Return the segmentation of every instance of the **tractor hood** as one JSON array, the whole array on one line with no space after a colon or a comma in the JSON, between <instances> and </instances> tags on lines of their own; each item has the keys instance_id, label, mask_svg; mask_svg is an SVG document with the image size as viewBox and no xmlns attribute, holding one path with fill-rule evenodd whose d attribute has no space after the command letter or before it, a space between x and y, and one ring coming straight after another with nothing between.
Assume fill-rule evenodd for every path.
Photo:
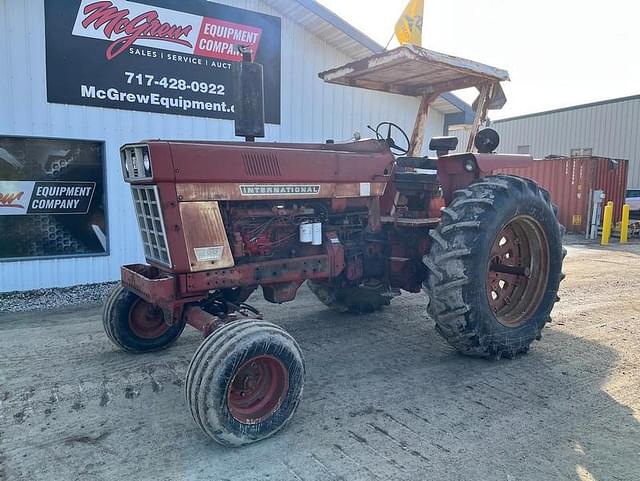
<instances>
[{"instance_id":1,"label":"tractor hood","mask_svg":"<svg viewBox=\"0 0 640 481\"><path fill-rule=\"evenodd\" d=\"M242 142L150 141L122 146L121 151L125 181L143 183L169 182L194 184L201 183L326 183L385 182L389 177L395 159L384 141L364 140L341 144L299 144ZM128 171L132 171L133 163L141 165L144 154L145 161L150 164L152 173L144 177L127 177Z\"/></svg>"}]
</instances>

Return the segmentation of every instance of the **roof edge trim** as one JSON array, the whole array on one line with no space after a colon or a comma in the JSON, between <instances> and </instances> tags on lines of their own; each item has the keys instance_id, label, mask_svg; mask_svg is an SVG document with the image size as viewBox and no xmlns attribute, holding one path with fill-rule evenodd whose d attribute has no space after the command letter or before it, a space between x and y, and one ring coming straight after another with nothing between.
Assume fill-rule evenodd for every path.
<instances>
[{"instance_id":1,"label":"roof edge trim","mask_svg":"<svg viewBox=\"0 0 640 481\"><path fill-rule=\"evenodd\" d=\"M516 116L492 121L493 124L509 121L518 120L564 112L586 108L596 107L611 104L635 100L640 100L640 95L631 95L633 96L628 96L582 104L555 109Z\"/></svg>"},{"instance_id":2,"label":"roof edge trim","mask_svg":"<svg viewBox=\"0 0 640 481\"><path fill-rule=\"evenodd\" d=\"M295 0L300 4L329 23L343 32L357 42L374 53L382 53L385 49L375 41L324 6L314 0Z\"/></svg>"}]
</instances>

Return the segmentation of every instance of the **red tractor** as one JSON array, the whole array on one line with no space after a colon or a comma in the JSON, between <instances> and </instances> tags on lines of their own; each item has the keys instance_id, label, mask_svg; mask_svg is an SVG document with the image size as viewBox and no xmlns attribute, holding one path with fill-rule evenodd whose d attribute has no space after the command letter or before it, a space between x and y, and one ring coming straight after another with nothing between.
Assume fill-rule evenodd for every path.
<instances>
[{"instance_id":1,"label":"red tractor","mask_svg":"<svg viewBox=\"0 0 640 481\"><path fill-rule=\"evenodd\" d=\"M148 141L121 147L124 181L129 182L148 264L122 266L122 281L104 305L104 327L110 339L123 350L136 353L160 350L172 345L188 323L206 335L189 365L185 386L186 401L197 424L209 437L226 446L238 446L258 441L276 433L291 419L301 398L305 377L304 359L298 343L279 327L262 319L259 312L244 302L259 286L269 303L291 302L304 282L327 307L341 312L370 313L388 306L401 290L428 295L430 303L424 318L434 320L438 332L462 354L483 357L512 357L526 352L550 319L562 277L563 231L548 193L530 180L509 175L492 175L496 169L530 165L531 156L493 154L499 138L490 128L477 132L489 108L498 108L505 102L499 82L508 79L506 71L410 46L405 46L320 74L326 82L423 97L411 140L397 125L385 121L375 129L376 139L317 144L255 143L264 131L260 66L246 61L237 64L236 132L248 138L245 142ZM458 139L446 137L431 139L430 149L438 152L437 158L420 157L428 108L443 92L475 86L480 92L468 153L452 154Z\"/></svg>"}]
</instances>

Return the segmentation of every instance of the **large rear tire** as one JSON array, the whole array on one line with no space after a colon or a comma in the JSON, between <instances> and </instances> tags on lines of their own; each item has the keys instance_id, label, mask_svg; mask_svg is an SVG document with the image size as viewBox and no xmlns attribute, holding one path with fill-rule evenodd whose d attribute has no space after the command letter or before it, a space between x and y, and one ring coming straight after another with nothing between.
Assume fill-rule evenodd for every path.
<instances>
[{"instance_id":1,"label":"large rear tire","mask_svg":"<svg viewBox=\"0 0 640 481\"><path fill-rule=\"evenodd\" d=\"M157 351L165 349L175 342L185 328L185 321L177 322L171 325L165 322L164 314L162 310L148 303L119 284L111 292L103 307L103 327L108 337L117 347L132 353L141 353Z\"/></svg>"},{"instance_id":2,"label":"large rear tire","mask_svg":"<svg viewBox=\"0 0 640 481\"><path fill-rule=\"evenodd\" d=\"M271 436L283 428L293 417L302 395L305 377L304 360L299 346L291 336L276 325L264 321L244 320L228 324L217 330L206 339L196 352L188 368L185 386L185 397L194 419L205 434L222 445L234 447L253 443Z\"/></svg>"},{"instance_id":3,"label":"large rear tire","mask_svg":"<svg viewBox=\"0 0 640 481\"><path fill-rule=\"evenodd\" d=\"M558 298L559 284L563 278L562 263L567 251L561 246L564 229L557 220L557 208L552 205L549 194L530 180L509 175L500 175L484 178L455 193L453 201L443 212L442 223L430 233L433 240L431 251L423 260L430 273L425 287L430 297L429 314L435 321L437 330L454 347L463 354L486 357L511 357L527 351L534 340L540 339L542 331Z\"/></svg>"},{"instance_id":4,"label":"large rear tire","mask_svg":"<svg viewBox=\"0 0 640 481\"><path fill-rule=\"evenodd\" d=\"M346 286L340 286L327 282L322 283L318 282L307 281L308 286L313 293L324 305L337 312L346 313L354 313L359 314L375 312L389 305L392 299L400 294L394 291L380 283L370 286L360 286L356 287Z\"/></svg>"}]
</instances>

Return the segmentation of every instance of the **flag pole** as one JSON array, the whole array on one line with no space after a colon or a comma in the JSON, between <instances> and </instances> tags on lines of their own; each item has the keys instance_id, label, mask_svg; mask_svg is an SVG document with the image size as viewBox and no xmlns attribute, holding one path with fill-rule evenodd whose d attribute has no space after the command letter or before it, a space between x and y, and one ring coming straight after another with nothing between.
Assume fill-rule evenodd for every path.
<instances>
[{"instance_id":1,"label":"flag pole","mask_svg":"<svg viewBox=\"0 0 640 481\"><path fill-rule=\"evenodd\" d=\"M388 48L393 39L395 35L395 31L391 36L385 47L385 50L388 50Z\"/></svg>"}]
</instances>

